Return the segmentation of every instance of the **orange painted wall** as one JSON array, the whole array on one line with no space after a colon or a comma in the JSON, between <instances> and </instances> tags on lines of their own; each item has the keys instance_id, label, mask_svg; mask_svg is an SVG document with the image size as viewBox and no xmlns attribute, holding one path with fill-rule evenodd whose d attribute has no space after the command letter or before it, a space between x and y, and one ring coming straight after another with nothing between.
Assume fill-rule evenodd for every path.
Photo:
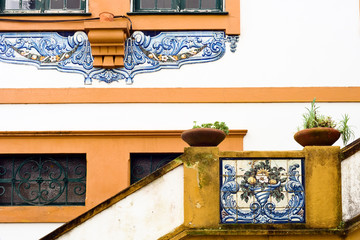
<instances>
[{"instance_id":1,"label":"orange painted wall","mask_svg":"<svg viewBox=\"0 0 360 240\"><path fill-rule=\"evenodd\" d=\"M360 102L360 87L265 87L261 88L58 88L4 89L0 89L0 104L40 104L84 103L273 103L296 102L311 102L316 95L316 102Z\"/></svg>"},{"instance_id":2,"label":"orange painted wall","mask_svg":"<svg viewBox=\"0 0 360 240\"><path fill-rule=\"evenodd\" d=\"M127 15L131 11L130 0L89 0L89 16L58 16L60 15L46 16L10 16L0 17L4 19L41 20L61 20L93 18L99 17L100 13L107 12L117 16L123 15L127 16L131 19L133 26L133 30L223 30L230 35L240 35L240 0L224 0L226 8L225 11L229 13L225 15ZM51 22L32 23L0 21L0 31L58 31L85 30L84 21L49 23ZM128 22L124 19L114 19L119 22L123 21ZM100 20L94 20L91 22L97 22Z\"/></svg>"},{"instance_id":3,"label":"orange painted wall","mask_svg":"<svg viewBox=\"0 0 360 240\"><path fill-rule=\"evenodd\" d=\"M129 186L130 179L129 170L129 161L130 153L143 152L183 152L186 143L181 140L180 135L182 131L177 130L175 131L109 131L104 132L100 131L94 132L0 132L0 154L15 153L86 153L87 157L87 182L86 201L85 206L68 206L64 207L54 206L46 206L38 207L34 206L24 207L0 207L0 222L66 222L70 220L119 192L123 189ZM243 138L246 133L246 130L233 130L228 137L219 147L223 150L242 150L243 144Z\"/></svg>"}]
</instances>

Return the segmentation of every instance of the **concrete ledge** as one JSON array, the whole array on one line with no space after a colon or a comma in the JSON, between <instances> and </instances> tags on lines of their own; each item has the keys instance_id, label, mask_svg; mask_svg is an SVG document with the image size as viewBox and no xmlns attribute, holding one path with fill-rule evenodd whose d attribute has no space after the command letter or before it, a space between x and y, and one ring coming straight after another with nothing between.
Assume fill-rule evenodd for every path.
<instances>
[{"instance_id":1,"label":"concrete ledge","mask_svg":"<svg viewBox=\"0 0 360 240\"><path fill-rule=\"evenodd\" d=\"M342 239L345 234L345 231L341 229L292 229L288 228L280 229L247 229L235 230L223 229L221 226L221 229L191 229L181 226L172 232L166 235L158 240L193 239L219 239L219 237L229 239L249 239L250 236L252 240L253 239L269 239L263 237L268 236L274 236L270 239L276 239L276 236L279 236L279 239L284 239L284 236L288 236L290 238L296 236L303 236L307 239L310 239L306 236L311 236L311 239Z\"/></svg>"},{"instance_id":2,"label":"concrete ledge","mask_svg":"<svg viewBox=\"0 0 360 240\"><path fill-rule=\"evenodd\" d=\"M360 150L360 138L358 138L358 139L349 144L343 148L341 149L340 154L340 159L343 160L347 159L348 158L356 153Z\"/></svg>"}]
</instances>

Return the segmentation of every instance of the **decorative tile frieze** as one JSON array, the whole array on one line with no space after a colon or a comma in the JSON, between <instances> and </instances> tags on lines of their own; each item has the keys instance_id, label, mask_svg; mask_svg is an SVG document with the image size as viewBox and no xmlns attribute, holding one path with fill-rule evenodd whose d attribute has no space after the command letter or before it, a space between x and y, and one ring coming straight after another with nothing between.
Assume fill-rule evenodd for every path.
<instances>
[{"instance_id":1,"label":"decorative tile frieze","mask_svg":"<svg viewBox=\"0 0 360 240\"><path fill-rule=\"evenodd\" d=\"M133 76L138 73L157 71L164 68L180 68L183 64L193 63L208 62L217 60L223 56L225 52L225 36L223 32L163 32L153 37L146 35L142 32L135 32L130 39L127 40L127 44L125 62L125 68L120 70L125 77L128 83L132 82Z\"/></svg>"},{"instance_id":2,"label":"decorative tile frieze","mask_svg":"<svg viewBox=\"0 0 360 240\"><path fill-rule=\"evenodd\" d=\"M221 223L305 223L305 201L304 172L303 159L281 159L273 158L269 159L247 158L224 158L221 162L221 206L220 213Z\"/></svg>"},{"instance_id":3,"label":"decorative tile frieze","mask_svg":"<svg viewBox=\"0 0 360 240\"><path fill-rule=\"evenodd\" d=\"M237 43L239 42L239 36L235 35L228 35L226 38L226 40L229 44L230 42L230 51L234 53L235 52L237 47Z\"/></svg>"},{"instance_id":4,"label":"decorative tile frieze","mask_svg":"<svg viewBox=\"0 0 360 240\"><path fill-rule=\"evenodd\" d=\"M4 62L34 65L40 69L56 69L60 71L67 72L80 73L84 75L85 79L85 83L91 83L89 75L93 70L93 58L91 54L91 48L86 33L82 32L77 32L69 37L62 36L57 33L41 32L17 33L0 33L0 60Z\"/></svg>"},{"instance_id":5,"label":"decorative tile frieze","mask_svg":"<svg viewBox=\"0 0 360 240\"><path fill-rule=\"evenodd\" d=\"M94 61L91 50L92 50L86 33L82 32L77 32L72 35L66 36L62 36L57 33L44 32L14 33L0 33L0 61L11 63L29 64L34 65L40 69L56 69L60 71L78 73L82 74L85 78L85 84L91 84L92 80L94 79L108 83L121 80L125 80L127 84L133 83L133 79L136 74L141 73L152 72L167 68L180 68L183 64L210 62L220 59L225 53L226 48L225 43L231 43L231 52L235 51L238 38L231 36L225 36L224 32L196 31L198 32L162 32L155 36L142 32L137 31L133 33L131 37L126 40L125 47L124 67L107 69L94 67Z\"/></svg>"}]
</instances>

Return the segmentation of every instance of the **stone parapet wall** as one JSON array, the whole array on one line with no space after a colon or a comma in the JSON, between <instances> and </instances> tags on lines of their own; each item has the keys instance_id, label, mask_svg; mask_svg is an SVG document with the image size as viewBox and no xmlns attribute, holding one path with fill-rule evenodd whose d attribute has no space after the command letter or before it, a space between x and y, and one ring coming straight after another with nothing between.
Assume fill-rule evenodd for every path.
<instances>
[{"instance_id":1,"label":"stone parapet wall","mask_svg":"<svg viewBox=\"0 0 360 240\"><path fill-rule=\"evenodd\" d=\"M342 180L342 206L343 212L342 216L344 221L350 220L351 218L355 217L360 214L360 173L359 175L360 169L360 152L359 152L346 159L341 163Z\"/></svg>"}]
</instances>

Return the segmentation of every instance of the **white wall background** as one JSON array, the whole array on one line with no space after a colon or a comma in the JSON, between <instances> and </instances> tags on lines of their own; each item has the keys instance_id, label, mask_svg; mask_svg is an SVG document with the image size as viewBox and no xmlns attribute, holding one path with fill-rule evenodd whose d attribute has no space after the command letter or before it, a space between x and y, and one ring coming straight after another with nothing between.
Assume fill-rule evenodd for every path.
<instances>
[{"instance_id":1,"label":"white wall background","mask_svg":"<svg viewBox=\"0 0 360 240\"><path fill-rule=\"evenodd\" d=\"M305 107L309 107L311 103L293 103L241 104L232 104L8 104L0 105L0 131L51 130L165 130L188 129L192 127L194 119L200 123L204 122L225 121L231 129L247 129L248 132L244 140L244 150L292 150L303 149L293 139L294 134L302 123L302 114L306 111ZM348 113L351 119L349 124L353 126L356 136L360 138L360 103L318 103L320 113L333 116L334 120L341 120L343 114ZM339 140L336 145L343 145Z\"/></svg>"},{"instance_id":2,"label":"white wall background","mask_svg":"<svg viewBox=\"0 0 360 240\"><path fill-rule=\"evenodd\" d=\"M360 86L360 45L359 22L359 0L241 0L241 34L236 53L228 53L217 62L184 66L179 70L162 70L155 73L136 75L133 85L125 85L124 81L110 85L96 82L90 86L83 86L83 77L78 74L61 73L54 70L38 70L34 67L11 64L0 63L0 88L65 88L121 87L128 88L165 87L282 87L305 86ZM301 116L308 104L268 103L270 104L110 104L38 105L34 104L20 105L0 105L0 131L25 130L110 130L163 129L186 129L191 127L193 119L200 122L225 121L233 129L247 129L248 133L244 140L244 150L296 150L302 148L292 138L301 122ZM46 231L53 229L56 224L28 224L0 224L0 240L17 239L36 239ZM357 136L360 137L360 103L320 103L322 113L331 115L338 121L343 113L348 113ZM335 145L341 145L340 141Z\"/></svg>"},{"instance_id":3,"label":"white wall background","mask_svg":"<svg viewBox=\"0 0 360 240\"><path fill-rule=\"evenodd\" d=\"M0 240L37 240L54 230L62 225L61 223L1 223L0 226Z\"/></svg>"},{"instance_id":4,"label":"white wall background","mask_svg":"<svg viewBox=\"0 0 360 240\"><path fill-rule=\"evenodd\" d=\"M359 0L241 0L241 34L237 52L233 54L229 52L218 62L183 66L180 70L165 70L155 73L142 74L135 76L135 83L131 86L126 86L124 81L110 85L103 83L94 83L92 87L124 87L128 88L141 87L260 87L283 86L360 86L360 47L359 24ZM2 76L0 83L0 88L7 87L83 87L83 76L76 74L61 73L54 71L44 70L40 72L34 67L19 67L15 65L0 64Z\"/></svg>"},{"instance_id":5,"label":"white wall background","mask_svg":"<svg viewBox=\"0 0 360 240\"><path fill-rule=\"evenodd\" d=\"M155 240L169 233L184 223L184 208L183 195L184 191L183 166L181 165L158 179L127 197L65 234L58 239L61 240L93 240L97 239L112 240L116 239L121 240L129 239L134 240Z\"/></svg>"}]
</instances>

